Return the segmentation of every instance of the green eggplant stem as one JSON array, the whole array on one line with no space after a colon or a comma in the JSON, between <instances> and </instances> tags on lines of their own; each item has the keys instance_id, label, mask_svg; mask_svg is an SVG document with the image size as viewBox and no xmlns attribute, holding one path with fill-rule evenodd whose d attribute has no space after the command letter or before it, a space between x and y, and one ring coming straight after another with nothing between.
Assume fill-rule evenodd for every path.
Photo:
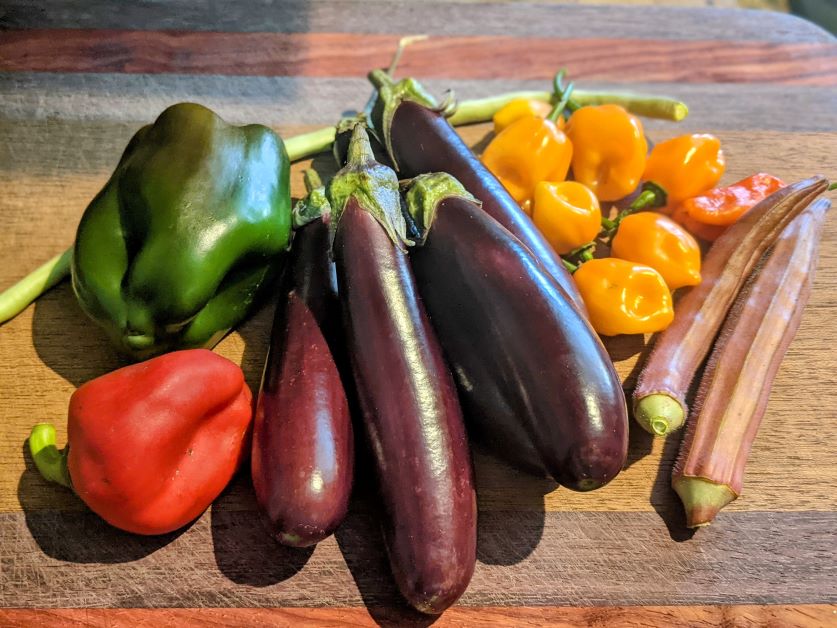
<instances>
[{"instance_id":1,"label":"green eggplant stem","mask_svg":"<svg viewBox=\"0 0 837 628\"><path fill-rule=\"evenodd\" d=\"M72 489L72 485L67 464L67 458L68 448L59 451L56 446L56 430L52 424L42 423L35 425L32 429L28 440L30 453L38 470L45 479L62 485Z\"/></svg>"},{"instance_id":2,"label":"green eggplant stem","mask_svg":"<svg viewBox=\"0 0 837 628\"><path fill-rule=\"evenodd\" d=\"M57 284L69 275L72 252L72 247L57 255L0 294L0 324L5 322L15 317L42 294Z\"/></svg>"},{"instance_id":3,"label":"green eggplant stem","mask_svg":"<svg viewBox=\"0 0 837 628\"><path fill-rule=\"evenodd\" d=\"M634 407L634 416L638 423L649 433L659 436L664 436L679 429L685 421L685 409L675 398L659 393L641 398Z\"/></svg>"},{"instance_id":4,"label":"green eggplant stem","mask_svg":"<svg viewBox=\"0 0 837 628\"><path fill-rule=\"evenodd\" d=\"M574 89L572 93L572 102L578 106L606 104L619 104L632 114L677 122L687 117L689 109L685 103L668 97L624 92L593 91ZM552 91L516 91L480 99L469 100L460 102L454 114L448 119L453 126L478 123L490 120L496 112L513 100L522 99L538 100L549 103L555 99Z\"/></svg>"},{"instance_id":5,"label":"green eggplant stem","mask_svg":"<svg viewBox=\"0 0 837 628\"><path fill-rule=\"evenodd\" d=\"M726 485L716 483L700 477L681 476L674 479L673 487L683 503L687 521L687 527L692 528L703 527L709 525L721 509L737 498L736 494Z\"/></svg>"}]
</instances>

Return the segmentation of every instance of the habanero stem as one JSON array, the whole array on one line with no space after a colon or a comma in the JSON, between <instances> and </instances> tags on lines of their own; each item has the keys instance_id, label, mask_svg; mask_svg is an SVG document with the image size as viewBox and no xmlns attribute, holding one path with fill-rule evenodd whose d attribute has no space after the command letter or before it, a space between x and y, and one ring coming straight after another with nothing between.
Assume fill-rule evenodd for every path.
<instances>
[{"instance_id":1,"label":"habanero stem","mask_svg":"<svg viewBox=\"0 0 837 628\"><path fill-rule=\"evenodd\" d=\"M71 248L56 256L0 294L0 325L14 318L42 294L62 281L70 274ZM589 91L574 89L572 93L573 103L579 106L607 103L619 104L632 113L643 116L678 121L684 119L688 113L688 107L683 103L672 98L623 92ZM448 121L453 125L465 125L490 121L494 114L512 100L523 98L552 102L554 95L552 91L514 91L486 98L461 101ZM287 138L284 143L290 162L299 161L330 149L336 135L336 127L330 126Z\"/></svg>"}]
</instances>

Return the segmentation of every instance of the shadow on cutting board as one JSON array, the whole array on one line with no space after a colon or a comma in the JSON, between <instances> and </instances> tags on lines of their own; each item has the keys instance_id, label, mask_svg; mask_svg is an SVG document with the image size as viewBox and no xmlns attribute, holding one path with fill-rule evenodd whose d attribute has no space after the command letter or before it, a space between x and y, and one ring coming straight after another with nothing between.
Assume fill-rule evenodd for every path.
<instances>
[{"instance_id":1,"label":"shadow on cutting board","mask_svg":"<svg viewBox=\"0 0 837 628\"><path fill-rule=\"evenodd\" d=\"M38 546L48 556L57 560L78 563L122 563L138 560L164 547L179 537L189 526L168 534L156 536L142 536L122 531L110 525L86 508L76 511L47 510L34 507L35 483L42 483L39 491L69 492L68 489L49 483L40 476L29 453L27 440L22 447L26 468L18 483L18 498L23 509L27 526Z\"/></svg>"},{"instance_id":2,"label":"shadow on cutting board","mask_svg":"<svg viewBox=\"0 0 837 628\"><path fill-rule=\"evenodd\" d=\"M251 483L248 462L211 506L211 532L216 563L222 574L235 583L259 587L265 587L287 580L303 568L313 553L314 547L296 549L281 545L273 539L260 515Z\"/></svg>"},{"instance_id":3,"label":"shadow on cutting board","mask_svg":"<svg viewBox=\"0 0 837 628\"><path fill-rule=\"evenodd\" d=\"M32 326L32 338L36 352L45 365L76 387L99 376L131 363L118 355L102 329L84 314L77 302L69 281L65 281L38 299L34 306Z\"/></svg>"}]
</instances>

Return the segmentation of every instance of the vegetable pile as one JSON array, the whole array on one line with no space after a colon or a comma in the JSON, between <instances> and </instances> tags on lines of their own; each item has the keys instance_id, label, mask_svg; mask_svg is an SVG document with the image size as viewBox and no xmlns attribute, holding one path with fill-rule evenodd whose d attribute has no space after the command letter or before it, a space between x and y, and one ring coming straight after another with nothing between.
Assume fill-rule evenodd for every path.
<instances>
[{"instance_id":1,"label":"vegetable pile","mask_svg":"<svg viewBox=\"0 0 837 628\"><path fill-rule=\"evenodd\" d=\"M423 613L440 614L465 592L474 569L477 538L475 483L468 440L480 441L508 464L577 491L592 491L614 480L626 462L629 424L625 392L600 336L659 332L633 394L633 413L640 426L661 436L688 424L672 480L692 526L704 525L741 492L744 465L766 406L771 383L799 323L811 286L828 201L816 198L829 187L821 175L790 185L762 172L725 188L717 187L726 165L719 140L708 134L682 135L650 147L638 115L680 120L688 113L684 104L660 97L578 91L558 72L551 91L508 94L476 101L438 103L415 79L393 80L394 64L368 76L375 89L366 111L334 126L285 141L263 125L231 126L205 107L190 103L174 104L132 138L111 178L82 215L74 245L0 296L0 313L6 321L69 273L79 304L123 353L138 362L86 383L70 398L67 447L59 451L51 424L35 425L29 440L30 453L43 477L71 488L91 509L115 527L139 534L165 534L189 524L213 502L248 456L255 495L268 529L278 542L295 547L314 545L334 532L348 511L355 466L355 432L364 436L377 473L383 532L393 576L405 600ZM269 298L277 304L262 381L255 401L238 366L208 350ZM305 173L307 195L291 208L289 162L332 148L341 170L324 184L311 169ZM494 136L481 155L475 155L451 125L494 120ZM700 390L688 416L687 391L699 381Z\"/></svg>"}]
</instances>

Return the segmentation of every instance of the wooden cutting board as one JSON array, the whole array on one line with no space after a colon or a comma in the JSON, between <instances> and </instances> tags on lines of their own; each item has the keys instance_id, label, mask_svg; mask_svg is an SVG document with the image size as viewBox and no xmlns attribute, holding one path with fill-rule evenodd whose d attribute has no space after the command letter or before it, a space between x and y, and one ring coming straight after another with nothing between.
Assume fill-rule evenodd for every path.
<instances>
[{"instance_id":1,"label":"wooden cutting board","mask_svg":"<svg viewBox=\"0 0 837 628\"><path fill-rule=\"evenodd\" d=\"M809 23L780 14L726 10L454 3L292 2L124 3L70 0L37 3L6 0L0 8L0 285L5 287L71 243L80 214L105 181L132 133L171 103L189 99L209 105L230 121L269 123L285 136L333 123L344 110L362 107L370 90L364 72L386 64L400 35L424 31L433 37L408 49L399 73L419 76L436 94L452 87L462 99L522 88L546 89L553 72L563 65L580 85L638 89L677 96L690 104L692 114L681 124L651 121L645 125L653 141L695 130L719 135L727 157L726 183L763 169L790 181L820 172L837 178L837 41ZM577 494L519 474L480 452L476 456L480 515L478 562L470 589L438 623L509 625L618 622L622 625L718 623L821 626L837 621L837 469L832 458L837 435L837 363L832 345L837 333L837 218L826 229L813 298L778 376L747 472L744 494L703 531L688 533L669 479L678 439L655 440L632 425L628 467L611 485L592 494ZM0 596L2 625L315 625L430 622L405 608L391 581L376 520L374 491L369 478L361 479L349 518L335 535L310 551L289 550L277 545L261 530L248 478L242 475L193 526L160 538L140 538L109 528L68 492L37 476L23 446L31 424L54 420L63 439L67 400L76 386L121 365L102 333L84 317L65 283L0 330ZM269 306L220 344L217 351L242 364L251 385L258 386L272 312ZM648 339L624 336L607 344L629 389ZM490 130L486 125L461 130L468 141L478 145ZM301 192L301 169L311 162L294 166L294 192ZM331 169L329 156L315 158L314 166Z\"/></svg>"}]
</instances>

